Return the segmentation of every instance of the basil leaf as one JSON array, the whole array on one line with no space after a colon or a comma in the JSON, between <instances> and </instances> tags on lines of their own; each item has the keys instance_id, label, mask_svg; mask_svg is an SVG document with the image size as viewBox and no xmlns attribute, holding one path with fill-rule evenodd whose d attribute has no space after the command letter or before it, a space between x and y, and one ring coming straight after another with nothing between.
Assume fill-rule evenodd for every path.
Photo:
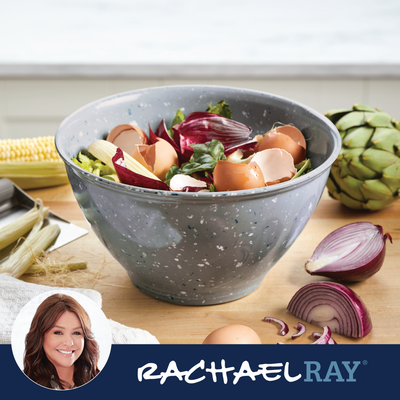
<instances>
[{"instance_id":1,"label":"basil leaf","mask_svg":"<svg viewBox=\"0 0 400 400\"><path fill-rule=\"evenodd\" d=\"M178 109L174 118L171 124L171 128L167 130L172 139L173 137L173 132L172 127L184 121L186 116L182 112L180 109Z\"/></svg>"},{"instance_id":2,"label":"basil leaf","mask_svg":"<svg viewBox=\"0 0 400 400\"><path fill-rule=\"evenodd\" d=\"M226 100L221 100L214 106L213 107L212 102L209 103L206 112L208 112L222 116L226 118L232 119L232 112L229 105L224 101Z\"/></svg>"},{"instance_id":3,"label":"basil leaf","mask_svg":"<svg viewBox=\"0 0 400 400\"><path fill-rule=\"evenodd\" d=\"M165 184L166 182L169 186L169 183L173 176L177 175L178 174L182 173L181 170L177 165L173 164L170 169L167 173L165 179Z\"/></svg>"}]
</instances>

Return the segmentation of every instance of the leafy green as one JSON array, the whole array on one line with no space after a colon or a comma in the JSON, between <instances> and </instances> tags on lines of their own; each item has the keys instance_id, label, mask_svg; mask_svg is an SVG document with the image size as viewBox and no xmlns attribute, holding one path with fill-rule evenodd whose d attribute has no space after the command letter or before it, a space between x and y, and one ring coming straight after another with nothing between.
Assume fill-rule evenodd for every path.
<instances>
[{"instance_id":1,"label":"leafy green","mask_svg":"<svg viewBox=\"0 0 400 400\"><path fill-rule=\"evenodd\" d=\"M303 161L298 164L295 165L297 172L292 178L293 179L294 179L311 171L312 170L311 161L310 159L304 159Z\"/></svg>"},{"instance_id":2,"label":"leafy green","mask_svg":"<svg viewBox=\"0 0 400 400\"><path fill-rule=\"evenodd\" d=\"M79 166L89 172L101 177L111 175L115 175L115 170L111 168L106 165L101 161L95 158L93 155L86 151L87 152L79 152L77 158L72 158L72 161Z\"/></svg>"},{"instance_id":3,"label":"leafy green","mask_svg":"<svg viewBox=\"0 0 400 400\"><path fill-rule=\"evenodd\" d=\"M173 164L170 169L167 173L165 179L165 183L169 185L170 181L174 175L181 174L181 167L180 169L177 165Z\"/></svg>"},{"instance_id":4,"label":"leafy green","mask_svg":"<svg viewBox=\"0 0 400 400\"><path fill-rule=\"evenodd\" d=\"M180 109L178 109L174 118L171 124L171 126L169 130L168 128L168 132L171 138L173 138L173 132L172 127L184 121L186 117L182 112Z\"/></svg>"},{"instance_id":5,"label":"leafy green","mask_svg":"<svg viewBox=\"0 0 400 400\"><path fill-rule=\"evenodd\" d=\"M232 119L232 112L229 105L224 101L226 100L220 100L214 107L212 104L212 100L208 105L206 112L207 112L219 115L227 118Z\"/></svg>"},{"instance_id":6,"label":"leafy green","mask_svg":"<svg viewBox=\"0 0 400 400\"><path fill-rule=\"evenodd\" d=\"M210 142L207 142L203 144L197 144L191 145L194 152L189 161L181 166L181 173L185 174L190 175L196 172L205 171L213 171L218 161L227 159L224 153L224 147L220 141L214 139Z\"/></svg>"},{"instance_id":7,"label":"leafy green","mask_svg":"<svg viewBox=\"0 0 400 400\"><path fill-rule=\"evenodd\" d=\"M197 144L191 145L194 152L188 162L184 163L179 167L175 165L172 166L166 175L165 183L169 184L169 182L174 175L180 174L191 175L198 172L204 172L205 176L210 177L218 161L227 159L224 153L224 147L220 141L214 139L210 142L207 142L203 144ZM213 188L209 189L212 191Z\"/></svg>"}]
</instances>

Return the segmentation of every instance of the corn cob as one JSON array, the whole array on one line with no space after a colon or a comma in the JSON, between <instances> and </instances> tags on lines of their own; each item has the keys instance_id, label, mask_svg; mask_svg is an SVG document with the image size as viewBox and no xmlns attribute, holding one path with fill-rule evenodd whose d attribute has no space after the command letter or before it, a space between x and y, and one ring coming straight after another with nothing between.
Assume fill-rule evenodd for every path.
<instances>
[{"instance_id":1,"label":"corn cob","mask_svg":"<svg viewBox=\"0 0 400 400\"><path fill-rule=\"evenodd\" d=\"M8 139L0 140L0 161L16 162L49 161L62 161L57 152L54 143L54 136L44 136L44 137L17 139Z\"/></svg>"},{"instance_id":2,"label":"corn cob","mask_svg":"<svg viewBox=\"0 0 400 400\"><path fill-rule=\"evenodd\" d=\"M68 179L63 161L58 154L55 147L53 136L45 136L44 137L17 139L8 139L0 140L0 178L7 178L11 180L22 189L29 189L41 187L61 185L68 183Z\"/></svg>"}]
</instances>

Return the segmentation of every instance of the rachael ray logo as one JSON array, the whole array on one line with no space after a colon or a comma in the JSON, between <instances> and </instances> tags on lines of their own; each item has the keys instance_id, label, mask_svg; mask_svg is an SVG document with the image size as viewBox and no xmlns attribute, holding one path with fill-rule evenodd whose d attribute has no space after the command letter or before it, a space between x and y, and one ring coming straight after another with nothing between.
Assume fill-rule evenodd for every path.
<instances>
[{"instance_id":1,"label":"rachael ray logo","mask_svg":"<svg viewBox=\"0 0 400 400\"><path fill-rule=\"evenodd\" d=\"M167 379L174 378L189 384L195 384L210 378L214 383L221 382L225 384L231 383L235 385L242 379L250 379L253 381L260 379L271 382L284 379L288 382L304 381L302 382L356 382L356 372L361 362L359 361L334 361L322 364L317 361L304 361L303 368L299 371L292 371L289 362L281 363L270 363L258 364L256 368L252 367L248 361L243 361L239 369L237 371L234 366L227 366L223 358L218 365L213 360L208 367L203 359L188 370L181 371L175 361L170 361L165 371L159 371L156 363L148 363L137 369L137 377L139 382L150 380L158 380L161 385L165 383ZM362 364L366 364L365 360Z\"/></svg>"}]
</instances>

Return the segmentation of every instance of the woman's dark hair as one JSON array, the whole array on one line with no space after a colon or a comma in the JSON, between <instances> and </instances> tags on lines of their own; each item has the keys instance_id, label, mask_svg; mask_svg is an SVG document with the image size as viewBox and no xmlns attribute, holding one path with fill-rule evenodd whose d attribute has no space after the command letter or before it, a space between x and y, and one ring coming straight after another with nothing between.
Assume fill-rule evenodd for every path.
<instances>
[{"instance_id":1,"label":"woman's dark hair","mask_svg":"<svg viewBox=\"0 0 400 400\"><path fill-rule=\"evenodd\" d=\"M80 321L84 337L84 348L82 353L74 364L75 368L73 379L75 386L80 386L86 383L96 376L100 371L98 367L98 361L100 353L98 344L92 335L90 318L82 306L73 298L64 294L54 294L45 299L39 306L34 316L28 333L25 342L24 373L31 379L40 385L45 387L52 388L51 380L57 383L60 389L68 388L68 384L60 379L58 375L55 367L48 359L43 348L44 336L54 325L64 312L68 311L74 313Z\"/></svg>"}]
</instances>

